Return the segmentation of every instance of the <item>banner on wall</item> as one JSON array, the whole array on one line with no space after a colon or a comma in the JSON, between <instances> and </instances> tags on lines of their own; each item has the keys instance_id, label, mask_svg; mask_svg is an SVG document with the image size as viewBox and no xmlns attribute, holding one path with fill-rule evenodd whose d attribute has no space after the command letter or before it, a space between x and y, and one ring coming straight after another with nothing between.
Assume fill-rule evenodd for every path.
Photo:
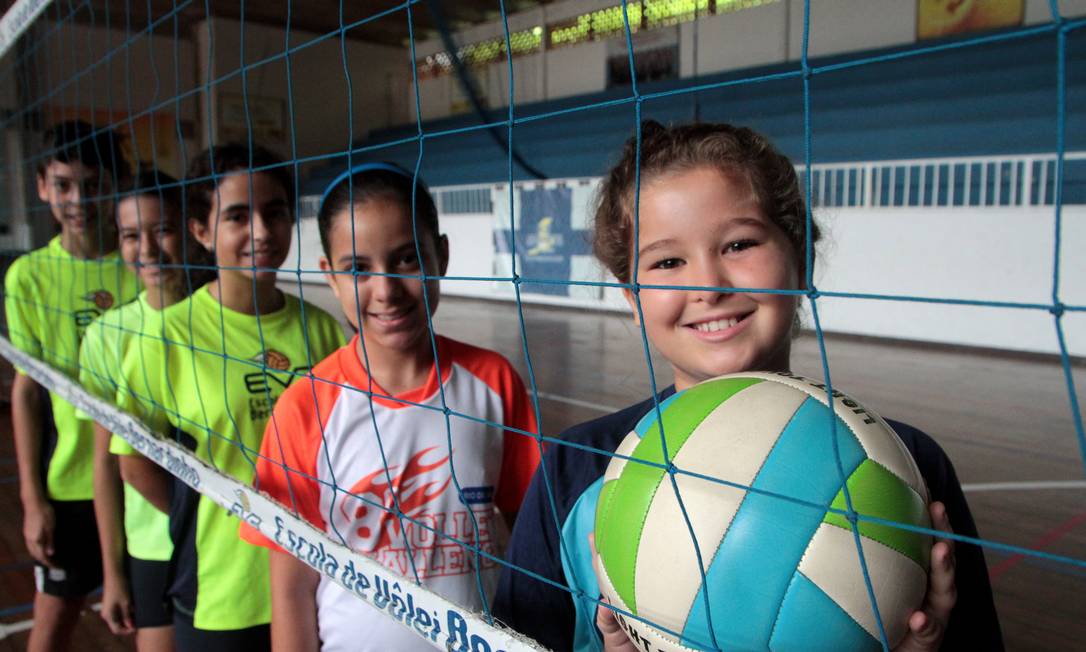
<instances>
[{"instance_id":1,"label":"banner on wall","mask_svg":"<svg viewBox=\"0 0 1086 652\"><path fill-rule=\"evenodd\" d=\"M539 184L522 186L515 189L516 232L515 238L519 277L526 279L537 279L545 282L525 282L524 292L568 297L584 295L565 282L572 280L584 280L583 261L591 256L582 213L575 205L575 189L563 182L555 185ZM496 211L496 221L494 227L495 277L505 277L511 273L512 234L509 229L508 212L503 215Z\"/></svg>"},{"instance_id":2,"label":"banner on wall","mask_svg":"<svg viewBox=\"0 0 1086 652\"><path fill-rule=\"evenodd\" d=\"M917 9L917 40L1002 28L1018 26L1023 22L1025 0L918 0Z\"/></svg>"}]
</instances>

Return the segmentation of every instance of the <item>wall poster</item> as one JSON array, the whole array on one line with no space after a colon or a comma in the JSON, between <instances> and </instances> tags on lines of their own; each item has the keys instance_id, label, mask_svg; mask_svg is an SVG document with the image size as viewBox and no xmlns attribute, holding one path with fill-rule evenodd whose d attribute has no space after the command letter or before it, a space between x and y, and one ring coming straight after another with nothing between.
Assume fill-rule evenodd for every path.
<instances>
[{"instance_id":1,"label":"wall poster","mask_svg":"<svg viewBox=\"0 0 1086 652\"><path fill-rule=\"evenodd\" d=\"M1023 22L1025 0L918 0L917 9L917 40L1018 26Z\"/></svg>"}]
</instances>

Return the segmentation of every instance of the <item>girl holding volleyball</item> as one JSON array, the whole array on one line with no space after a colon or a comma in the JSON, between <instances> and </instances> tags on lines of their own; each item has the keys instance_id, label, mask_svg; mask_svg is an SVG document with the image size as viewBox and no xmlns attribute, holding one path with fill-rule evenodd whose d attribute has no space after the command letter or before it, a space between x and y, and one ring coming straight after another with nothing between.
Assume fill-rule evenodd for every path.
<instances>
[{"instance_id":1,"label":"girl holding volleyball","mask_svg":"<svg viewBox=\"0 0 1086 652\"><path fill-rule=\"evenodd\" d=\"M771 290L805 290L806 210L793 165L764 138L750 130L723 124L701 124L666 128L652 121L642 125L639 163L635 138L628 141L621 159L603 180L596 213L593 252L621 282L706 289L686 290L654 289L624 290L637 323L670 364L676 382L655 398L569 430L548 450L525 499L512 538L493 610L495 617L552 648L584 650L636 648L627 640L609 609L597 609L600 593L592 564L591 536L602 477L611 456L587 451L613 451L655 403L705 380L724 374L751 371L790 371L791 342L798 325L799 293L775 293ZM983 553L977 546L954 546L950 539L939 539L932 549L928 591L923 607L909 618L909 632L899 649L1003 649ZM937 529L977 537L975 526L949 458L929 436L905 424L891 423L923 474L931 496L931 518ZM722 292L714 288L754 288L771 292ZM814 226L809 239L816 242L820 233ZM640 196L634 196L640 172Z\"/></svg>"}]
</instances>

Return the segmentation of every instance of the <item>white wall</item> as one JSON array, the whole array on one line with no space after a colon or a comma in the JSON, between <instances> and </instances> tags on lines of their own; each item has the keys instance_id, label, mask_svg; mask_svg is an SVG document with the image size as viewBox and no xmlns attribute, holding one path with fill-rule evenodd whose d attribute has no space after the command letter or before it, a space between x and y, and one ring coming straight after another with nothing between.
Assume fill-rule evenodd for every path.
<instances>
[{"instance_id":1,"label":"white wall","mask_svg":"<svg viewBox=\"0 0 1086 652\"><path fill-rule=\"evenodd\" d=\"M898 0L811 0L810 8L808 56L812 57L912 43L916 35L916 3ZM787 0L789 20L789 59L799 59L802 55L804 15L804 0Z\"/></svg>"},{"instance_id":2,"label":"white wall","mask_svg":"<svg viewBox=\"0 0 1086 652\"><path fill-rule=\"evenodd\" d=\"M121 29L39 20L33 27L35 38L44 39L29 61L32 88L18 92L10 75L5 74L0 103L5 109L30 110L40 115L45 125L57 119L82 118L102 127L111 124L123 127L128 116L149 118L153 108L155 117L165 121L165 133L157 132L154 148L159 164L174 174L181 172L181 152L177 146L175 120L180 120L183 135L194 133L198 103L195 95L173 102L178 95L191 91L195 84L194 43L185 36L138 34L142 26L135 26L130 34ZM26 249L41 245L53 234L50 220L34 219L42 213L27 211L39 201L31 190L36 166L9 164L6 187L0 190L0 201L10 217L9 233L0 237L1 248ZM24 162L38 153L40 133L21 133L15 127L0 136L6 162ZM141 145L145 156L151 152L150 138L130 145ZM5 55L10 58L20 55L14 50ZM137 130L144 137L150 132Z\"/></svg>"},{"instance_id":3,"label":"white wall","mask_svg":"<svg viewBox=\"0 0 1086 652\"><path fill-rule=\"evenodd\" d=\"M1054 212L1052 208L987 208L943 209L838 209L817 215L826 235L816 283L820 290L1046 304L1051 302L1053 268ZM835 298L823 298L818 301L823 327L832 331L1030 351L1057 351L1053 317L1045 311ZM1086 304L1086 257L1077 254L1086 248L1086 207L1072 206L1063 210L1061 300L1068 304ZM1072 352L1086 355L1086 314L1068 313L1062 321Z\"/></svg>"},{"instance_id":4,"label":"white wall","mask_svg":"<svg viewBox=\"0 0 1086 652\"><path fill-rule=\"evenodd\" d=\"M280 270L279 277L282 281L296 283L300 280L304 283L324 284L324 278L319 272L319 259L323 254L316 218L306 218L298 220L292 238L290 251Z\"/></svg>"},{"instance_id":5,"label":"white wall","mask_svg":"<svg viewBox=\"0 0 1086 652\"><path fill-rule=\"evenodd\" d=\"M0 235L0 249L11 250L26 250L48 238L49 224L43 220L28 220L29 213L27 209L28 201L37 200L28 196L26 190L30 181L29 175L34 172L26 166L10 163L23 160L25 156L22 134L12 128L0 135L0 147L4 148L3 159L7 168L3 178L5 182L4 187L0 188L1 198L0 211L4 211L4 217L8 227L8 232Z\"/></svg>"},{"instance_id":6,"label":"white wall","mask_svg":"<svg viewBox=\"0 0 1086 652\"><path fill-rule=\"evenodd\" d=\"M145 26L134 26L129 34L123 29L65 23L55 29L56 23L43 21L38 34L50 34L34 57L31 100L48 94L45 102L34 106L46 123L62 118L81 118L100 126L115 125L129 132L127 121L131 116L135 129L128 136L132 154L144 160L154 160L170 174L181 174L184 157L180 147L188 147L196 130L198 94L190 93L195 86L194 43L184 35L175 40L171 35L149 35L139 31ZM180 145L176 135L179 127L183 136ZM158 125L147 129L153 117Z\"/></svg>"},{"instance_id":7,"label":"white wall","mask_svg":"<svg viewBox=\"0 0 1086 652\"><path fill-rule=\"evenodd\" d=\"M343 150L348 145L348 115L353 121L353 139L362 139L370 130L411 121L408 100L413 106L414 98L408 92L410 71L407 50L350 40L346 41L347 72L339 38L329 38L317 44L290 53L290 68L294 106L294 133L300 158ZM218 18L201 23L196 30L200 58L201 83L227 75L240 69L242 64L250 65L286 51L286 33L282 28L246 23L244 60L242 56L240 22ZM247 93L254 99L265 98L282 106L286 112L289 93L286 57L279 58L249 69L246 74ZM222 125L220 110L224 94L241 94L243 87L242 77L238 75L213 86L212 121L218 131ZM290 153L289 117L282 138L267 144L284 154ZM291 29L291 49L317 38L315 34ZM208 34L213 36L213 61L206 61ZM352 109L348 114L348 73L350 77ZM206 132L201 142L208 142Z\"/></svg>"},{"instance_id":8,"label":"white wall","mask_svg":"<svg viewBox=\"0 0 1086 652\"><path fill-rule=\"evenodd\" d=\"M546 63L546 95L544 99L553 99L600 91L606 88L606 73L607 41L597 41L545 51Z\"/></svg>"},{"instance_id":9,"label":"white wall","mask_svg":"<svg viewBox=\"0 0 1086 652\"><path fill-rule=\"evenodd\" d=\"M458 83L453 74L448 74L438 77L418 81L419 103L423 120L431 120L447 116L450 112L451 94L451 85ZM408 90L408 96L411 118L416 116L413 90Z\"/></svg>"},{"instance_id":10,"label":"white wall","mask_svg":"<svg viewBox=\"0 0 1086 652\"><path fill-rule=\"evenodd\" d=\"M1023 303L1050 304L1052 287L1053 209L1047 208L839 209L815 214L825 236L818 248L816 284L821 291ZM1045 353L1058 352L1053 316L1043 310L946 305L918 302L822 297L817 302L824 331ZM494 218L487 216L442 216L442 225L451 242L450 276L493 276L494 253L491 232ZM1069 206L1063 212L1061 299L1065 304L1086 305L1086 257L1077 254L1086 249L1086 206ZM526 302L561 304L592 309L627 310L619 290L608 288L601 299L566 299L524 294ZM511 299L509 284L457 281L445 281L442 291L450 295ZM1067 313L1062 322L1072 355L1086 355L1086 313ZM574 273L577 280L615 280L594 266ZM813 327L809 306L804 307L804 326Z\"/></svg>"},{"instance_id":11,"label":"white wall","mask_svg":"<svg viewBox=\"0 0 1086 652\"><path fill-rule=\"evenodd\" d=\"M193 42L183 35L175 42L172 35L146 35L126 34L124 30L65 23L52 33L47 43L35 56L35 69L43 89L66 87L47 102L58 107L82 107L104 110L140 112L192 89L195 83ZM195 99L181 101L180 118L191 121L195 118ZM43 22L43 33L54 28L55 22ZM175 111L172 103L162 111ZM128 38L134 39L130 46L123 45ZM78 77L75 76L91 66L90 70ZM107 55L116 50L107 60Z\"/></svg>"},{"instance_id":12,"label":"white wall","mask_svg":"<svg viewBox=\"0 0 1086 652\"><path fill-rule=\"evenodd\" d=\"M3 56L6 60L3 67L0 70L0 109L6 111L16 109L20 102L20 98L17 87L20 75L17 73L17 69L8 62L19 54L14 50Z\"/></svg>"},{"instance_id":13,"label":"white wall","mask_svg":"<svg viewBox=\"0 0 1086 652\"><path fill-rule=\"evenodd\" d=\"M679 24L680 75L684 77L722 72L799 60L803 45L804 0L782 0L768 4ZM904 45L915 42L917 26L917 7L915 1L889 0L812 0L808 56L815 57ZM619 37L606 41L563 47L514 60L518 103L548 100L601 91L606 88L606 61L615 48L625 49L625 41ZM546 23L553 23L593 10L616 5L616 0L568 0L510 16L510 31ZM458 80L452 74L420 83L424 119L448 116L460 97ZM481 85L491 108L506 105L508 72L504 62L487 67ZM504 34L499 20L458 33L457 43L470 43ZM1051 21L1048 0L1026 0L1024 23L1028 25ZM1061 15L1072 18L1086 14L1086 0L1059 0ZM418 43L417 57L445 50L439 38ZM637 42L669 28L634 35Z\"/></svg>"},{"instance_id":14,"label":"white wall","mask_svg":"<svg viewBox=\"0 0 1086 652\"><path fill-rule=\"evenodd\" d=\"M692 76L733 70L781 62L786 58L788 51L788 39L787 25L788 3L778 2L728 14L710 16L681 25L681 76Z\"/></svg>"},{"instance_id":15,"label":"white wall","mask_svg":"<svg viewBox=\"0 0 1086 652\"><path fill-rule=\"evenodd\" d=\"M493 263L494 255L493 238L494 218L490 216L470 215L441 215L441 227L449 238L450 246L450 261L447 276L458 277L479 277L486 278L494 276ZM499 289L494 282L458 280L442 281L442 291L451 295L464 296L493 296Z\"/></svg>"},{"instance_id":16,"label":"white wall","mask_svg":"<svg viewBox=\"0 0 1086 652\"><path fill-rule=\"evenodd\" d=\"M539 53L514 58L512 61L515 105L537 101L545 96L545 54ZM487 100L490 107L507 106L509 93L509 73L508 62L504 61L487 66L489 80Z\"/></svg>"},{"instance_id":17,"label":"white wall","mask_svg":"<svg viewBox=\"0 0 1086 652\"><path fill-rule=\"evenodd\" d=\"M1031 24L1047 22L1052 19L1050 5L1048 0L1026 0L1026 8L1024 21L1027 25ZM1066 17L1080 16L1086 14L1086 0L1058 0L1058 6L1061 16Z\"/></svg>"},{"instance_id":18,"label":"white wall","mask_svg":"<svg viewBox=\"0 0 1086 652\"><path fill-rule=\"evenodd\" d=\"M493 217L476 215L441 215L441 221L443 230L450 238L450 265L446 276L490 278L494 276L493 265ZM319 259L323 255L316 218L307 218L299 221L293 235L291 249L279 273L279 278L284 282L295 283L301 278L302 283L325 283L319 271ZM450 295L463 296L492 297L499 288L496 283L485 281L459 281L451 280L442 282L442 291Z\"/></svg>"}]
</instances>

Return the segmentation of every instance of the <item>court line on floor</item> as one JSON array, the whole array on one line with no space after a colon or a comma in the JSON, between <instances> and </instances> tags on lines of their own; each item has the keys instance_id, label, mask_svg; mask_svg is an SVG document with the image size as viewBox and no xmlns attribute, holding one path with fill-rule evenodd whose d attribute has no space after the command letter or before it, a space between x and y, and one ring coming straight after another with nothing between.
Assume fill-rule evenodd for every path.
<instances>
[{"instance_id":1,"label":"court line on floor","mask_svg":"<svg viewBox=\"0 0 1086 652\"><path fill-rule=\"evenodd\" d=\"M33 618L13 623L0 623L0 640L3 640L12 635L31 629L33 625ZM93 611L101 611L101 603L95 603L89 607Z\"/></svg>"},{"instance_id":2,"label":"court line on floor","mask_svg":"<svg viewBox=\"0 0 1086 652\"><path fill-rule=\"evenodd\" d=\"M33 610L33 603L31 602L21 604L0 609L0 618L4 618L29 612Z\"/></svg>"},{"instance_id":3,"label":"court line on floor","mask_svg":"<svg viewBox=\"0 0 1086 652\"><path fill-rule=\"evenodd\" d=\"M1062 538L1078 526L1086 521L1086 510L1051 529L1028 547L1034 550L1041 550ZM1002 575L1025 560L1026 556L1021 553L1017 553L990 567L989 574L990 578L993 583Z\"/></svg>"},{"instance_id":4,"label":"court line on floor","mask_svg":"<svg viewBox=\"0 0 1086 652\"><path fill-rule=\"evenodd\" d=\"M21 560L0 564L0 573L2 573L31 567L33 563L33 559L25 559Z\"/></svg>"},{"instance_id":5,"label":"court line on floor","mask_svg":"<svg viewBox=\"0 0 1086 652\"><path fill-rule=\"evenodd\" d=\"M623 408L619 408L606 405L544 392L537 392L538 396L543 399L556 402L564 403L598 411L602 413L611 413L620 411Z\"/></svg>"}]
</instances>

